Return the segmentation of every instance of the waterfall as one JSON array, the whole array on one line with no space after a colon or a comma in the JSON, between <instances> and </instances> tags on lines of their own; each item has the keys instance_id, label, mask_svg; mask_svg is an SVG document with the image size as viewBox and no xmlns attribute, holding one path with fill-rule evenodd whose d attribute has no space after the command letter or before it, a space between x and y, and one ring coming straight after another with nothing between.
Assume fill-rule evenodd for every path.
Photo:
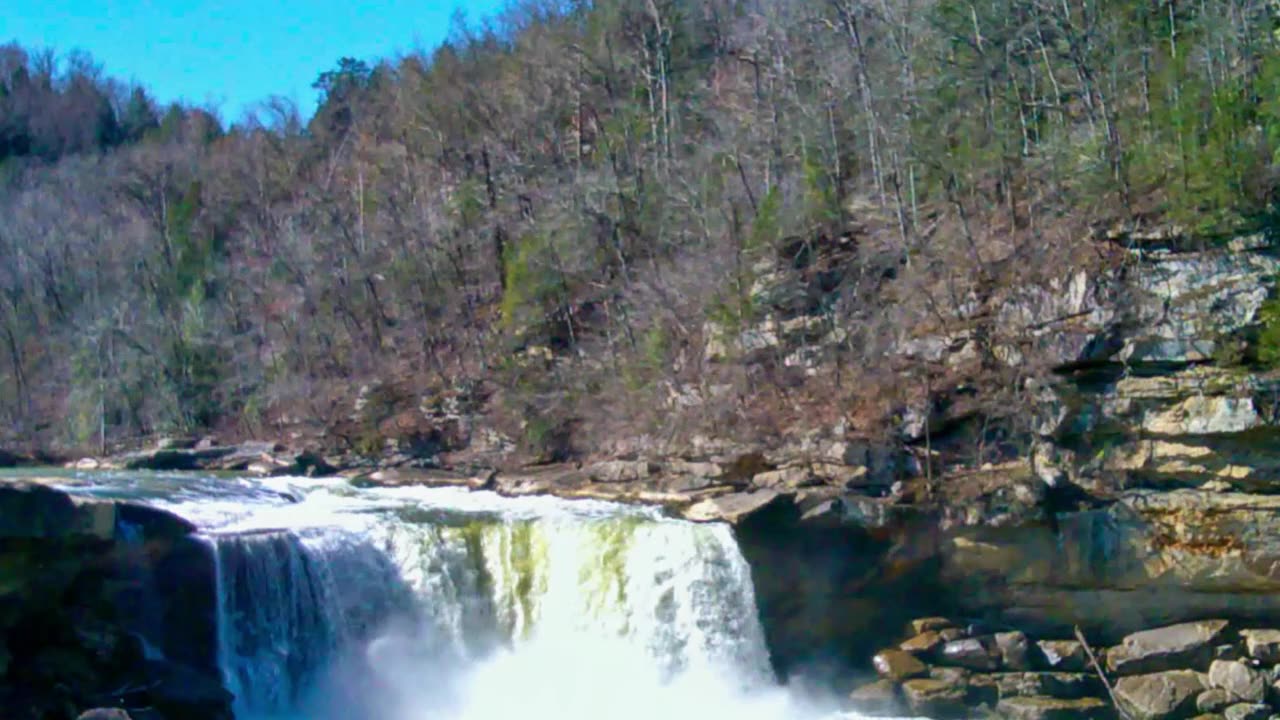
<instances>
[{"instance_id":1,"label":"waterfall","mask_svg":"<svg viewBox=\"0 0 1280 720\"><path fill-rule=\"evenodd\" d=\"M235 697L235 712L241 718L281 715L297 707L311 684L319 680L328 662L344 644L365 640L392 613L410 606L390 559L363 538L340 531L287 532L268 531L213 536L217 567L220 659L226 684Z\"/></svg>"},{"instance_id":2,"label":"waterfall","mask_svg":"<svg viewBox=\"0 0 1280 720\"><path fill-rule=\"evenodd\" d=\"M358 513L359 521L330 526L210 534L218 562L221 663L238 719L345 717L396 720L500 718L515 712L535 718L549 711L564 719L624 715L616 695L626 685L670 692L686 683L713 684L729 698L774 686L747 566L727 526L697 525L638 512L572 513L415 512L403 510Z\"/></svg>"}]
</instances>

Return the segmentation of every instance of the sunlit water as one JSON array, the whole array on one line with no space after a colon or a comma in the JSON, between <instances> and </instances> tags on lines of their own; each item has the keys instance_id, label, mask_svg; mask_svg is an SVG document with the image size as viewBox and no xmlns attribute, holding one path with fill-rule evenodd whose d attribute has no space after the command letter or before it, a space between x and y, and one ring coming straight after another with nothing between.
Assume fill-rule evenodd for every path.
<instances>
[{"instance_id":1,"label":"sunlit water","mask_svg":"<svg viewBox=\"0 0 1280 720\"><path fill-rule=\"evenodd\" d=\"M58 482L78 493L131 498L171 510L197 524L215 550L219 582L220 662L239 720L509 720L516 718L570 720L675 720L732 717L736 720L806 720L841 716L833 699L798 695L775 683L757 614L749 570L728 526L670 520L654 510L593 501L520 498L449 488L359 489L342 480L270 479L127 473L94 473Z\"/></svg>"}]
</instances>

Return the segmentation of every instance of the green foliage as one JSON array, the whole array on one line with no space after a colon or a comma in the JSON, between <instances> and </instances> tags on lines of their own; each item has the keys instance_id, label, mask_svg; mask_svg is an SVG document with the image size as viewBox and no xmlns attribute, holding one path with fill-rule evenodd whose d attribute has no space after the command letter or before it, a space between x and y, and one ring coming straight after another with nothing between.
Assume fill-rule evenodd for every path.
<instances>
[{"instance_id":1,"label":"green foliage","mask_svg":"<svg viewBox=\"0 0 1280 720\"><path fill-rule=\"evenodd\" d=\"M527 235L508 249L504 264L506 282L500 310L503 327L508 330L522 329L531 323L544 320L551 308L555 305L563 284L563 279L554 264L553 251L548 240L538 235Z\"/></svg>"},{"instance_id":2,"label":"green foliage","mask_svg":"<svg viewBox=\"0 0 1280 720\"><path fill-rule=\"evenodd\" d=\"M1259 363L1270 368L1280 368L1280 297L1279 288L1273 288L1272 297L1265 301L1259 311L1259 318L1261 326L1257 341L1256 353Z\"/></svg>"}]
</instances>

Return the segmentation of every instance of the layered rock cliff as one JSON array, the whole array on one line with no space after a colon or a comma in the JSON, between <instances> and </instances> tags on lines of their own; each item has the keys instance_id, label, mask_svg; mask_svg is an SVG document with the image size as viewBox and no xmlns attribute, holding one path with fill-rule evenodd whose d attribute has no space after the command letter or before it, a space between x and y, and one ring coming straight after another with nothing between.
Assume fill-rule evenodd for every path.
<instances>
[{"instance_id":1,"label":"layered rock cliff","mask_svg":"<svg viewBox=\"0 0 1280 720\"><path fill-rule=\"evenodd\" d=\"M183 519L140 505L75 497L39 484L6 482L0 485L0 704L6 717L18 719L75 718L81 710L98 706L121 706L138 711L135 717L177 717L199 719L229 718L230 704L217 671L216 580L210 548L192 535L194 528Z\"/></svg>"}]
</instances>

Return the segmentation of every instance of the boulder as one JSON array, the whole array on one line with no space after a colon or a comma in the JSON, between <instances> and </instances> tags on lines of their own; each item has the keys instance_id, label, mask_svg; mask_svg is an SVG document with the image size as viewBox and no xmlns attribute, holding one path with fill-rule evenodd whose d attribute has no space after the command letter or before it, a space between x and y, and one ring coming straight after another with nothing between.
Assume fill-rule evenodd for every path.
<instances>
[{"instance_id":1,"label":"boulder","mask_svg":"<svg viewBox=\"0 0 1280 720\"><path fill-rule=\"evenodd\" d=\"M937 631L927 631L907 640L900 644L899 649L918 655L927 657L932 655L945 643Z\"/></svg>"},{"instance_id":2,"label":"boulder","mask_svg":"<svg viewBox=\"0 0 1280 720\"><path fill-rule=\"evenodd\" d=\"M1271 708L1268 705L1259 703L1239 703L1228 706L1223 713L1227 720L1267 720L1272 714Z\"/></svg>"},{"instance_id":3,"label":"boulder","mask_svg":"<svg viewBox=\"0 0 1280 720\"><path fill-rule=\"evenodd\" d=\"M911 621L909 632L914 635L919 635L931 631L940 631L955 627L955 623L946 618L940 617L926 617L916 619Z\"/></svg>"},{"instance_id":4,"label":"boulder","mask_svg":"<svg viewBox=\"0 0 1280 720\"><path fill-rule=\"evenodd\" d=\"M1215 660L1211 664L1208 676L1210 687L1225 690L1231 702L1238 703L1258 703L1264 700L1268 683L1268 679L1264 673L1238 661Z\"/></svg>"},{"instance_id":5,"label":"boulder","mask_svg":"<svg viewBox=\"0 0 1280 720\"><path fill-rule=\"evenodd\" d=\"M1134 720L1178 720L1196 714L1196 699L1207 687L1207 678L1201 673L1188 670L1175 670L1120 678L1115 684L1114 693L1117 700Z\"/></svg>"},{"instance_id":6,"label":"boulder","mask_svg":"<svg viewBox=\"0 0 1280 720\"><path fill-rule=\"evenodd\" d=\"M876 670L883 678L896 681L927 676L930 669L912 654L898 649L886 649L876 654L873 659L873 664Z\"/></svg>"},{"instance_id":7,"label":"boulder","mask_svg":"<svg viewBox=\"0 0 1280 720\"><path fill-rule=\"evenodd\" d=\"M105 708L86 710L78 716L76 720L131 720L130 716L126 711L116 708L105 709Z\"/></svg>"},{"instance_id":8,"label":"boulder","mask_svg":"<svg viewBox=\"0 0 1280 720\"><path fill-rule=\"evenodd\" d=\"M1076 699L1103 694L1105 690L1096 676L1085 673L1041 672L1007 672L988 675L998 689L1000 698L1042 696L1063 699Z\"/></svg>"},{"instance_id":9,"label":"boulder","mask_svg":"<svg viewBox=\"0 0 1280 720\"><path fill-rule=\"evenodd\" d=\"M996 716L1013 720L1108 720L1114 716L1114 712L1110 705L1098 698L1064 699L1032 696L1028 697L1019 696L1000 699L995 710Z\"/></svg>"},{"instance_id":10,"label":"boulder","mask_svg":"<svg viewBox=\"0 0 1280 720\"><path fill-rule=\"evenodd\" d=\"M1004 668L1008 670L1031 670L1031 643L1025 634L1021 632L1004 632L995 634L994 639Z\"/></svg>"},{"instance_id":11,"label":"boulder","mask_svg":"<svg viewBox=\"0 0 1280 720\"><path fill-rule=\"evenodd\" d=\"M999 669L1000 665L999 650L990 636L963 639L945 643L939 655L939 664L960 667L981 671L991 671Z\"/></svg>"},{"instance_id":12,"label":"boulder","mask_svg":"<svg viewBox=\"0 0 1280 720\"><path fill-rule=\"evenodd\" d=\"M953 684L943 680L926 678L908 680L902 684L902 692L907 705L914 714L931 718L942 718L961 717L968 714L967 698L969 689L965 686Z\"/></svg>"},{"instance_id":13,"label":"boulder","mask_svg":"<svg viewBox=\"0 0 1280 720\"><path fill-rule=\"evenodd\" d=\"M1073 640L1041 640L1037 644L1046 667L1052 670L1068 672L1085 672L1088 668L1088 659L1082 644Z\"/></svg>"},{"instance_id":14,"label":"boulder","mask_svg":"<svg viewBox=\"0 0 1280 720\"><path fill-rule=\"evenodd\" d=\"M1207 669L1212 659L1212 651L1229 624L1224 620L1206 620L1183 623L1134 633L1125 637L1120 645L1110 650L1107 657L1108 666L1114 672L1121 675L1147 674L1179 668Z\"/></svg>"},{"instance_id":15,"label":"boulder","mask_svg":"<svg viewBox=\"0 0 1280 720\"><path fill-rule=\"evenodd\" d=\"M1232 702L1228 694L1225 690L1218 688L1212 688L1201 693L1196 700L1196 707L1198 712L1204 714L1215 714L1220 713Z\"/></svg>"},{"instance_id":16,"label":"boulder","mask_svg":"<svg viewBox=\"0 0 1280 720\"><path fill-rule=\"evenodd\" d=\"M892 716L901 715L902 705L897 689L896 683L887 679L881 679L861 686L853 691L849 697L850 703L859 714L867 716Z\"/></svg>"},{"instance_id":17,"label":"boulder","mask_svg":"<svg viewBox=\"0 0 1280 720\"><path fill-rule=\"evenodd\" d=\"M1249 656L1264 663L1271 664L1280 663L1280 630L1268 629L1247 629L1239 632L1243 638Z\"/></svg>"}]
</instances>

